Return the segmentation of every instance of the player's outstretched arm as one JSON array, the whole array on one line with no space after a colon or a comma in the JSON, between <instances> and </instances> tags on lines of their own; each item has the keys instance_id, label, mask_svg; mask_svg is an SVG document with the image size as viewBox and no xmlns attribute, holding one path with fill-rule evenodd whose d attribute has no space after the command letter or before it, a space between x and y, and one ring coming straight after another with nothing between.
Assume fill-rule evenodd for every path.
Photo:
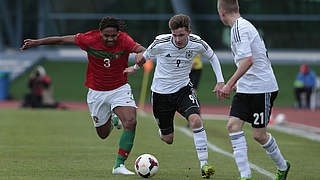
<instances>
[{"instance_id":1,"label":"player's outstretched arm","mask_svg":"<svg viewBox=\"0 0 320 180\"><path fill-rule=\"evenodd\" d=\"M38 46L43 45L61 45L74 44L74 35L67 35L69 36L65 36L49 37L41 39L33 40L35 39L28 39L24 40L24 42L21 48L19 49L23 51L23 50Z\"/></svg>"}]
</instances>

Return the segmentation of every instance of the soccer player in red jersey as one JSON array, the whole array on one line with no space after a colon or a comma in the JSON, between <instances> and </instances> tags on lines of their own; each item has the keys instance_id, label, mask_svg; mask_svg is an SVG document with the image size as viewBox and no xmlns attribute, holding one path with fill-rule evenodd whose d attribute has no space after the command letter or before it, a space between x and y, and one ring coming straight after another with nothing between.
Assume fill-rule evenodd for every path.
<instances>
[{"instance_id":1,"label":"soccer player in red jersey","mask_svg":"<svg viewBox=\"0 0 320 180\"><path fill-rule=\"evenodd\" d=\"M127 74L123 72L128 66L128 58L130 53L139 53L145 51L144 47L134 41L129 35L122 31L125 25L120 19L109 17L105 17L100 21L99 30L94 30L84 33L79 33L75 35L71 35L54 37L49 37L37 40L29 39L24 40L24 45L20 48L23 50L41 45L77 45L83 50L87 52L89 64L88 65L85 84L89 89L87 97L87 101L89 108L97 134L102 139L107 138L114 126L118 124L118 120L110 117L113 112L118 116L122 123L124 128L122 135L119 142L119 148L115 165L112 171L113 174L135 174L124 167L124 162L127 158L133 146L136 124L136 105L131 92L131 88L128 83Z\"/></svg>"}]
</instances>

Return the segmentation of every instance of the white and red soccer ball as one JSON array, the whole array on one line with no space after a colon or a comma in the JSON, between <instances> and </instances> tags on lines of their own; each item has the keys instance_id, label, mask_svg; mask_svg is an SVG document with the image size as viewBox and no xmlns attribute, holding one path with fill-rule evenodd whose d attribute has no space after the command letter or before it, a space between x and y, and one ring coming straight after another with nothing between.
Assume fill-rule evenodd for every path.
<instances>
[{"instance_id":1,"label":"white and red soccer ball","mask_svg":"<svg viewBox=\"0 0 320 180\"><path fill-rule=\"evenodd\" d=\"M157 173L159 166L158 160L152 155L148 154L142 154L136 159L135 164L135 170L138 175L144 178L148 178L153 176Z\"/></svg>"}]
</instances>

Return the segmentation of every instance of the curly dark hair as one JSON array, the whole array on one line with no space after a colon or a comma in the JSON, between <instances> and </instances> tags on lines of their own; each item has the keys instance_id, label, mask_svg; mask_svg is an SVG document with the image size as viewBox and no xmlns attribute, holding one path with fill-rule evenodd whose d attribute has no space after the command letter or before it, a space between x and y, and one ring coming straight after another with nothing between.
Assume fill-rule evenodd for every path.
<instances>
[{"instance_id":1,"label":"curly dark hair","mask_svg":"<svg viewBox=\"0 0 320 180\"><path fill-rule=\"evenodd\" d=\"M106 17L102 18L99 24L99 29L100 31L108 27L112 27L117 29L118 30L124 31L127 27L127 26L124 21L121 20L117 18L113 17Z\"/></svg>"}]
</instances>

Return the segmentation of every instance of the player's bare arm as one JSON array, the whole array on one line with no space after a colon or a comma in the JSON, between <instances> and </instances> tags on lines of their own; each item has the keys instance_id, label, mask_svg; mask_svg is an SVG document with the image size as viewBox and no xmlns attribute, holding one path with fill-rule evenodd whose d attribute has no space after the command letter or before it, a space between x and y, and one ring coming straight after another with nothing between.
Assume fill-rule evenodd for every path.
<instances>
[{"instance_id":1,"label":"player's bare arm","mask_svg":"<svg viewBox=\"0 0 320 180\"><path fill-rule=\"evenodd\" d=\"M136 64L133 66L131 66L127 68L123 71L123 73L127 73L129 75L133 74L141 67ZM138 54L143 54L146 49L142 46L139 46L134 52Z\"/></svg>"},{"instance_id":2,"label":"player's bare arm","mask_svg":"<svg viewBox=\"0 0 320 180\"><path fill-rule=\"evenodd\" d=\"M244 58L241 61L239 66L236 71L233 75L229 80L225 86L220 90L223 96L228 99L230 98L230 94L236 83L248 70L252 65L253 63L253 58L251 55L250 57Z\"/></svg>"},{"instance_id":3,"label":"player's bare arm","mask_svg":"<svg viewBox=\"0 0 320 180\"><path fill-rule=\"evenodd\" d=\"M73 45L74 43L74 35L67 35L69 36L65 36L49 37L41 39L33 40L35 39L28 39L24 40L24 42L21 48L20 48L23 52L23 50L38 46L43 45Z\"/></svg>"},{"instance_id":4,"label":"player's bare arm","mask_svg":"<svg viewBox=\"0 0 320 180\"><path fill-rule=\"evenodd\" d=\"M138 54L139 53L143 53L146 49L146 48L140 45L141 46L138 46L136 50L134 52Z\"/></svg>"},{"instance_id":5,"label":"player's bare arm","mask_svg":"<svg viewBox=\"0 0 320 180\"><path fill-rule=\"evenodd\" d=\"M140 68L136 67L138 66L140 67L145 63L145 59L143 63L140 63L141 60L140 59L145 57L143 57L143 53L144 53L146 49L142 46L140 46L136 49L135 53L137 53L135 57L136 61L136 65L137 64L135 67L136 70Z\"/></svg>"},{"instance_id":6,"label":"player's bare arm","mask_svg":"<svg viewBox=\"0 0 320 180\"><path fill-rule=\"evenodd\" d=\"M142 65L143 67L143 65L146 61L145 57L143 56L143 52L136 54L135 58L136 60L136 64L141 67Z\"/></svg>"}]
</instances>

